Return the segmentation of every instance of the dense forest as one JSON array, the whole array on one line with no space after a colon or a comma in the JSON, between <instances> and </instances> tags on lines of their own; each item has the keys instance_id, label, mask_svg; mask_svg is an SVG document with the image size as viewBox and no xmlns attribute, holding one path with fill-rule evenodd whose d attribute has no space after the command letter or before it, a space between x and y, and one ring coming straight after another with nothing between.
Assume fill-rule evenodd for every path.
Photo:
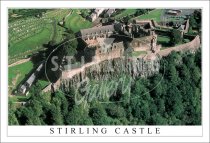
<instances>
[{"instance_id":1,"label":"dense forest","mask_svg":"<svg viewBox=\"0 0 210 143\"><path fill-rule=\"evenodd\" d=\"M26 104L17 108L11 101L9 104L9 124L12 125L200 125L201 123L201 50L199 50L195 53L185 52L186 53L173 52L168 56L161 59L161 68L159 73L147 78L140 78L136 79L129 96L129 100L124 100L128 97L128 93L122 94L119 92L116 96L109 99L111 101L115 101L117 102L105 103L101 103L97 100L93 100L84 107L84 103L77 105L75 104L74 95L74 88L67 95L60 91L56 91L55 93L42 93L39 85L37 84L33 86L30 93L30 97Z\"/></svg>"}]
</instances>

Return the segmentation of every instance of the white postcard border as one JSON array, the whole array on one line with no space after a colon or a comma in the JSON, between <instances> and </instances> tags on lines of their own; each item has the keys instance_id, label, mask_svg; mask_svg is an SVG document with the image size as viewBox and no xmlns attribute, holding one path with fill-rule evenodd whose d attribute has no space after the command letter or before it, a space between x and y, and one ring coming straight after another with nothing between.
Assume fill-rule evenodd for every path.
<instances>
[{"instance_id":1,"label":"white postcard border","mask_svg":"<svg viewBox=\"0 0 210 143\"><path fill-rule=\"evenodd\" d=\"M172 141L193 142L200 142L209 141L209 46L209 2L207 1L163 1L165 2L157 1L137 1L133 2L119 1L110 1L112 2L102 1L99 2L95 1L76 1L72 2L68 1L18 1L2 1L1 4L1 117L1 141L8 142L19 142L17 141L26 142L36 141L47 142L67 142L71 141L76 142L89 141L94 142L98 142L96 139L100 141L107 141L134 142L138 141L149 142L155 141L164 142ZM122 138L116 137L99 137L97 138L89 136L90 137L68 137L64 138L58 137L54 137L52 138L49 134L49 137L35 137L37 132L39 134L52 126L20 126L9 126L7 130L8 120L8 114L5 109L8 109L8 97L7 93L8 89L7 87L8 83L8 65L7 32L7 7L22 7L31 8L35 7L44 8L48 7L52 8L69 7L76 8L81 7L85 8L100 7L109 7L136 8L149 7L162 8L167 7L198 8L203 8L202 35L202 60L203 64L202 75L202 126L195 126L192 128L188 126L156 126L161 128L161 131L164 127L168 132L173 129L175 133L173 137L165 137L161 136L153 137L149 136L149 135L132 138L126 137ZM185 136L176 137L176 133L181 133L187 130L190 131L198 131L200 127L202 127L202 137L200 134L191 136L183 137ZM27 137L15 137L13 136L16 131L20 135L25 132L26 135L34 132L35 136ZM11 131L13 137L8 137L7 131L10 131ZM104 126L103 127L111 128L114 126ZM151 126L144 126L147 127L153 127ZM58 127L64 127L63 125Z\"/></svg>"}]
</instances>

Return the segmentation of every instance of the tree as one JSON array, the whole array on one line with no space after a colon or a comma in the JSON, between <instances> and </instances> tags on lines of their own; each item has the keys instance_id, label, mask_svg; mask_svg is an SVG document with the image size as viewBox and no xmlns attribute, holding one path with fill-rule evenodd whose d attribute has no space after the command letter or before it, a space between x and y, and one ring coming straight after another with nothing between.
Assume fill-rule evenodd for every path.
<instances>
[{"instance_id":1,"label":"tree","mask_svg":"<svg viewBox=\"0 0 210 143\"><path fill-rule=\"evenodd\" d=\"M66 118L66 123L69 125L91 125L93 124L92 120L89 116L88 113L88 109L83 107L85 106L81 104L82 105L75 105L68 115L67 120Z\"/></svg>"},{"instance_id":2,"label":"tree","mask_svg":"<svg viewBox=\"0 0 210 143\"><path fill-rule=\"evenodd\" d=\"M134 15L137 16L142 15L148 13L149 9L137 9Z\"/></svg>"},{"instance_id":3,"label":"tree","mask_svg":"<svg viewBox=\"0 0 210 143\"><path fill-rule=\"evenodd\" d=\"M61 107L57 107L53 104L51 104L51 110L50 111L52 116L53 124L54 125L64 125L64 122L62 112L60 108Z\"/></svg>"},{"instance_id":4,"label":"tree","mask_svg":"<svg viewBox=\"0 0 210 143\"><path fill-rule=\"evenodd\" d=\"M108 115L112 117L113 118L119 118L117 119L124 117L125 117L126 114L123 107L120 106L115 104L110 104L106 109Z\"/></svg>"},{"instance_id":5,"label":"tree","mask_svg":"<svg viewBox=\"0 0 210 143\"><path fill-rule=\"evenodd\" d=\"M156 104L158 110L156 111L162 115L164 115L165 111L165 100L163 99L157 99Z\"/></svg>"},{"instance_id":6,"label":"tree","mask_svg":"<svg viewBox=\"0 0 210 143\"><path fill-rule=\"evenodd\" d=\"M65 44L64 43L65 55L68 56L73 56L77 53L77 49L76 51L78 45L77 38L75 36L74 32L72 30L68 29L66 31L65 37L66 35L66 37L65 41L69 41Z\"/></svg>"},{"instance_id":7,"label":"tree","mask_svg":"<svg viewBox=\"0 0 210 143\"><path fill-rule=\"evenodd\" d=\"M180 31L176 29L173 29L171 33L170 43L173 45L179 44L182 40L182 35Z\"/></svg>"},{"instance_id":8,"label":"tree","mask_svg":"<svg viewBox=\"0 0 210 143\"><path fill-rule=\"evenodd\" d=\"M68 110L69 105L64 93L60 91L56 91L58 92L55 92L55 96L53 97L53 101L52 101L54 105L55 105L58 109L59 107L62 113L63 118L64 122L66 118L67 118Z\"/></svg>"},{"instance_id":9,"label":"tree","mask_svg":"<svg viewBox=\"0 0 210 143\"><path fill-rule=\"evenodd\" d=\"M152 97L154 97L156 99L160 98L162 97L160 96L165 94L165 88L164 90L165 85L164 84L163 75L159 74L157 74L153 76L150 80L152 81L151 86L151 90L150 88L151 92L150 93Z\"/></svg>"},{"instance_id":10,"label":"tree","mask_svg":"<svg viewBox=\"0 0 210 143\"><path fill-rule=\"evenodd\" d=\"M107 118L107 114L105 110L101 104L99 103L95 103L91 109L90 107L89 115L92 119L94 125L109 125L109 121L110 122Z\"/></svg>"},{"instance_id":11,"label":"tree","mask_svg":"<svg viewBox=\"0 0 210 143\"><path fill-rule=\"evenodd\" d=\"M167 124L167 119L164 118L161 114L157 113L157 114L152 115L150 121L150 125L167 125L168 123Z\"/></svg>"},{"instance_id":12,"label":"tree","mask_svg":"<svg viewBox=\"0 0 210 143\"><path fill-rule=\"evenodd\" d=\"M192 71L191 73L192 75L191 76L194 83L198 86L198 84L200 84L201 75L201 71L200 71L199 67L197 67L195 66Z\"/></svg>"},{"instance_id":13,"label":"tree","mask_svg":"<svg viewBox=\"0 0 210 143\"><path fill-rule=\"evenodd\" d=\"M9 125L19 125L18 119L17 118L15 114L15 106L14 105L10 100L9 105L9 116L8 117L9 121Z\"/></svg>"},{"instance_id":14,"label":"tree","mask_svg":"<svg viewBox=\"0 0 210 143\"><path fill-rule=\"evenodd\" d=\"M195 55L195 60L194 60L196 64L196 66L198 66L201 70L201 58L202 60L201 55L201 49L198 49Z\"/></svg>"},{"instance_id":15,"label":"tree","mask_svg":"<svg viewBox=\"0 0 210 143\"><path fill-rule=\"evenodd\" d=\"M191 25L194 29L197 25L197 23L193 15L191 16L190 17L189 21L190 27Z\"/></svg>"}]
</instances>

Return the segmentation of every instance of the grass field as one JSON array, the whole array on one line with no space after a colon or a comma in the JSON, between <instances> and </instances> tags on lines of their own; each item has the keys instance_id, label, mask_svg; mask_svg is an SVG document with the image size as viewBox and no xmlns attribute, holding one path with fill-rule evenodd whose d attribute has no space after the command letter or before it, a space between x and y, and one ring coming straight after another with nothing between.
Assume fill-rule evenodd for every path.
<instances>
[{"instance_id":1,"label":"grass field","mask_svg":"<svg viewBox=\"0 0 210 143\"><path fill-rule=\"evenodd\" d=\"M11 42L10 41L9 52L9 59L17 59L21 58L41 49L43 44L47 43L51 40L53 32L53 29L52 24L48 24L50 23L46 24L42 31L36 34L31 34L34 36L31 36L15 44L11 44ZM52 10L48 12L47 13L45 16L47 18L55 18L57 22L64 18L70 11L69 9L61 9L59 10ZM57 30L56 42L60 42L62 37L62 34L64 30L63 28L57 26L56 30ZM21 25L20 26L21 28Z\"/></svg>"},{"instance_id":2,"label":"grass field","mask_svg":"<svg viewBox=\"0 0 210 143\"><path fill-rule=\"evenodd\" d=\"M45 88L49 83L49 82L45 80L40 79L37 81L41 86L41 88Z\"/></svg>"},{"instance_id":3,"label":"grass field","mask_svg":"<svg viewBox=\"0 0 210 143\"><path fill-rule=\"evenodd\" d=\"M145 20L146 19L152 19L158 22L161 21L161 14L163 11L163 9L156 9L151 11L147 14L143 15L137 17L137 19Z\"/></svg>"},{"instance_id":4,"label":"grass field","mask_svg":"<svg viewBox=\"0 0 210 143\"><path fill-rule=\"evenodd\" d=\"M9 89L13 90L24 78L26 74L28 74L33 68L33 63L30 61L27 62L19 65L18 65L11 67L8 68L8 73L9 71L8 78L8 83L10 88Z\"/></svg>"},{"instance_id":5,"label":"grass field","mask_svg":"<svg viewBox=\"0 0 210 143\"><path fill-rule=\"evenodd\" d=\"M132 54L132 56L136 56L135 57L139 56L143 54L146 54L148 52L144 51L134 51Z\"/></svg>"},{"instance_id":6,"label":"grass field","mask_svg":"<svg viewBox=\"0 0 210 143\"><path fill-rule=\"evenodd\" d=\"M157 40L157 44L161 44L163 48L164 47L168 47L171 46L170 41L170 37L164 36L158 36Z\"/></svg>"},{"instance_id":7,"label":"grass field","mask_svg":"<svg viewBox=\"0 0 210 143\"><path fill-rule=\"evenodd\" d=\"M72 31L76 33L77 32L81 29L90 28L92 25L93 24L89 21L88 21L78 14L77 15L76 10L73 10L71 14L71 15L66 18L66 27L71 29Z\"/></svg>"},{"instance_id":8,"label":"grass field","mask_svg":"<svg viewBox=\"0 0 210 143\"><path fill-rule=\"evenodd\" d=\"M25 102L31 97L29 96L15 95L16 96L9 97L9 101L14 102Z\"/></svg>"},{"instance_id":9,"label":"grass field","mask_svg":"<svg viewBox=\"0 0 210 143\"><path fill-rule=\"evenodd\" d=\"M125 16L133 14L136 12L136 9L127 9L125 10L119 14L114 17L117 19L119 19Z\"/></svg>"},{"instance_id":10,"label":"grass field","mask_svg":"<svg viewBox=\"0 0 210 143\"><path fill-rule=\"evenodd\" d=\"M21 54L21 55L26 52L29 53L30 53L31 49L33 52L33 50L42 48L42 46L43 44L48 42L51 38L52 33L52 29L48 29L46 28L42 30L43 31L35 35L21 41L13 45L10 45L9 50L9 58Z\"/></svg>"}]
</instances>

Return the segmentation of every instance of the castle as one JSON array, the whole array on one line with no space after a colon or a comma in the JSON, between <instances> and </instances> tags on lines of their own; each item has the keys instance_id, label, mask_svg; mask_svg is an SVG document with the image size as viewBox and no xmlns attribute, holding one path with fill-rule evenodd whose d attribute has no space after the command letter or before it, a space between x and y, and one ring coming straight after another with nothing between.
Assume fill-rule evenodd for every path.
<instances>
[{"instance_id":1,"label":"castle","mask_svg":"<svg viewBox=\"0 0 210 143\"><path fill-rule=\"evenodd\" d=\"M137 52L142 52L142 54L135 56L139 62L132 62L141 65L141 58L144 61L155 61L158 56L166 56L173 51L193 51L197 50L200 46L200 39L199 34L190 42L173 47L168 48L160 50L161 45L157 45L157 35L154 31L154 27L158 24L151 20L147 20L139 21L136 20L132 23L124 24L120 23L116 23L109 25L79 30L78 37L84 42L86 46L84 49L84 55L86 63L80 67L78 67L71 69L65 69L62 71L62 75L60 79L55 83L49 85L43 90L44 92L48 91L52 89L58 89L63 82L72 83L72 85L80 81L88 75L88 72L92 74L97 73L93 77L98 77L102 76L99 71L95 67L98 63L103 65L107 63L107 61L112 61L116 59L115 61L123 61L125 56L133 57L132 53ZM137 70L136 71L137 67L132 70L126 69L132 76L136 76L144 74ZM24 94L26 91L24 86L21 86L21 90L20 92ZM183 30L188 30L188 21L186 21L186 25ZM127 67L136 67L129 62ZM120 69L114 69L117 70L122 70ZM185 33L185 31L182 32Z\"/></svg>"}]
</instances>

